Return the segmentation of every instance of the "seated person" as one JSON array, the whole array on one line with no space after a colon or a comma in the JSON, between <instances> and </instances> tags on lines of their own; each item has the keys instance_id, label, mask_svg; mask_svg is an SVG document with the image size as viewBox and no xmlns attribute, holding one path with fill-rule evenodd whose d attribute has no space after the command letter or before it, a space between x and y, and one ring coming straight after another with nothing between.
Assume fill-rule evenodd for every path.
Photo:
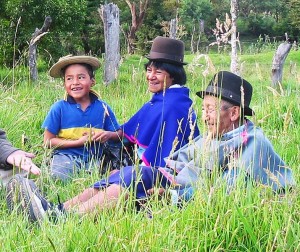
<instances>
[{"instance_id":1,"label":"seated person","mask_svg":"<svg viewBox=\"0 0 300 252\"><path fill-rule=\"evenodd\" d=\"M44 198L32 180L18 177L13 178L11 182L15 187L19 188L22 196L28 204L20 207L29 214L30 219L34 221L43 219L48 211L52 213L69 212L76 212L82 214L116 206L122 192L129 196L129 188L135 188L135 194L138 199L147 197L147 192L157 185L164 188L175 186L180 190L195 188L201 173L211 173L213 169L218 168L229 187L235 184L238 175L245 176L245 181L252 181L269 186L275 191L283 191L292 187L295 183L292 172L274 150L271 144L260 129L244 116L250 116L254 113L250 107L252 92L252 87L249 82L234 74L221 70L211 81L205 91L201 91L197 93L203 100L202 117L208 127L208 135L196 137L194 144L188 144L169 157L166 167L148 167L144 166L132 167L124 167L119 173L113 174L106 180L102 180L73 198L57 206L50 203Z\"/></svg>"},{"instance_id":2,"label":"seated person","mask_svg":"<svg viewBox=\"0 0 300 252\"><path fill-rule=\"evenodd\" d=\"M67 56L61 58L58 62L53 65L50 70L50 76L55 78L62 77L63 79L66 92L65 98L54 103L51 108L42 125L44 129L44 143L46 147L54 149L50 167L52 177L59 180L66 181L72 177L72 175L78 173L81 169L90 170L100 167L103 145L108 139L119 139L117 132L120 128L115 115L107 103L99 99L99 95L90 89L95 85L95 75L94 71L101 65L97 58L89 56Z\"/></svg>"},{"instance_id":3,"label":"seated person","mask_svg":"<svg viewBox=\"0 0 300 252\"><path fill-rule=\"evenodd\" d=\"M41 171L31 160L36 156L32 153L28 153L13 146L7 139L5 131L1 129L0 130L0 174L1 182L4 186L9 181L14 174L19 172L28 174L29 170L32 174L39 175ZM19 169L12 169L16 167Z\"/></svg>"},{"instance_id":4,"label":"seated person","mask_svg":"<svg viewBox=\"0 0 300 252\"><path fill-rule=\"evenodd\" d=\"M164 157L168 156L171 151L175 151L189 142L190 140L199 135L199 130L196 123L196 116L192 106L193 103L189 96L189 89L185 87L186 81L186 74L183 66L184 52L184 45L183 41L162 37L156 37L153 42L149 55L147 57L148 61L145 65L146 77L148 85L148 89L153 95L150 101L146 102L126 123L121 126L121 130L118 131L119 135L124 136L130 142L137 145L137 152L139 163L148 166L164 166L165 162Z\"/></svg>"}]
</instances>

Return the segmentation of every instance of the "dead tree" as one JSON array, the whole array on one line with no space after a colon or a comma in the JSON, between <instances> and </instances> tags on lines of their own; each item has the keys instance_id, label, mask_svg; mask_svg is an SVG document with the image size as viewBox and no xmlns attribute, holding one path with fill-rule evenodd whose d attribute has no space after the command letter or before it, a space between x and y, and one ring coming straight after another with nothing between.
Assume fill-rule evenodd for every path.
<instances>
[{"instance_id":1,"label":"dead tree","mask_svg":"<svg viewBox=\"0 0 300 252\"><path fill-rule=\"evenodd\" d=\"M239 71L238 61L237 48L237 27L238 9L238 0L231 0L231 11L230 9L231 15L231 63L230 68L231 72L232 72L238 75L240 74Z\"/></svg>"},{"instance_id":2,"label":"dead tree","mask_svg":"<svg viewBox=\"0 0 300 252\"><path fill-rule=\"evenodd\" d=\"M179 0L176 0L176 5L175 3L176 11L175 18L171 19L170 24L170 28L169 37L173 39L176 39L177 35L178 26L177 28L178 22L178 16Z\"/></svg>"},{"instance_id":3,"label":"dead tree","mask_svg":"<svg viewBox=\"0 0 300 252\"><path fill-rule=\"evenodd\" d=\"M188 34L187 33L184 26L182 25L178 25L178 20L176 21L176 31L171 31L175 26L171 27L172 25L171 23L173 19L169 22L167 21L163 21L159 24L163 27L160 29L164 32L164 36L167 37L178 39L181 39L184 35ZM176 34L175 37L171 37L175 35L170 34L173 32L173 34Z\"/></svg>"},{"instance_id":4,"label":"dead tree","mask_svg":"<svg viewBox=\"0 0 300 252\"><path fill-rule=\"evenodd\" d=\"M143 22L145 17L146 11L148 7L149 0L140 0L139 3L139 12L137 13L136 3L133 1L130 2L130 0L125 0L130 9L132 20L130 29L127 35L128 47L128 52L129 54L133 54L135 50L134 43L135 45L136 33L138 29L139 29Z\"/></svg>"},{"instance_id":5,"label":"dead tree","mask_svg":"<svg viewBox=\"0 0 300 252\"><path fill-rule=\"evenodd\" d=\"M104 25L105 47L105 59L104 76L104 80L103 78L105 84L110 84L116 77L118 73L119 66L120 60L120 33L119 14L119 10L118 6L112 3L108 4L102 5L101 4L98 10L99 14L102 19Z\"/></svg>"},{"instance_id":6,"label":"dead tree","mask_svg":"<svg viewBox=\"0 0 300 252\"><path fill-rule=\"evenodd\" d=\"M199 21L199 31L197 43L196 48L197 52L199 52L200 43L201 41L201 36L203 32L204 34L204 21L205 20L201 19Z\"/></svg>"},{"instance_id":7,"label":"dead tree","mask_svg":"<svg viewBox=\"0 0 300 252\"><path fill-rule=\"evenodd\" d=\"M30 78L32 81L36 81L38 79L37 60L37 44L42 37L47 34L52 21L51 17L49 16L47 16L44 21L44 23L41 29L36 28L35 32L32 35L32 37L29 44L29 64L30 74Z\"/></svg>"},{"instance_id":8,"label":"dead tree","mask_svg":"<svg viewBox=\"0 0 300 252\"><path fill-rule=\"evenodd\" d=\"M177 22L176 18L172 19L171 18L170 25L170 38L176 39L177 23Z\"/></svg>"},{"instance_id":9,"label":"dead tree","mask_svg":"<svg viewBox=\"0 0 300 252\"><path fill-rule=\"evenodd\" d=\"M237 46L238 44L240 50L241 50L239 38L239 34L237 32L237 26L236 26L238 7L238 0L231 0L231 19L227 13L226 14L226 18L225 22L221 23L217 18L216 21L216 28L212 30L216 38L215 42L209 44L209 46L217 45L218 47L218 52L220 52L221 47L227 44L231 44L231 65L230 70L234 73L238 75L239 75L238 59L237 52Z\"/></svg>"},{"instance_id":10,"label":"dead tree","mask_svg":"<svg viewBox=\"0 0 300 252\"><path fill-rule=\"evenodd\" d=\"M283 83L282 82L282 80L283 66L287 56L290 51L292 47L292 43L287 39L284 43L281 43L278 47L276 52L273 58L272 69L272 86L275 87L279 84Z\"/></svg>"},{"instance_id":11,"label":"dead tree","mask_svg":"<svg viewBox=\"0 0 300 252\"><path fill-rule=\"evenodd\" d=\"M200 19L201 20L193 20L193 28L191 36L191 40L190 44L191 50L192 53L199 52L200 50L200 48L201 36L204 31L204 20ZM198 29L198 36L196 30L196 25L197 23ZM197 41L195 42L196 39L194 38L197 36ZM196 49L194 49L195 47L196 45ZM195 23L196 21L196 24Z\"/></svg>"},{"instance_id":12,"label":"dead tree","mask_svg":"<svg viewBox=\"0 0 300 252\"><path fill-rule=\"evenodd\" d=\"M216 20L216 28L212 29L213 33L215 37L216 41L209 44L209 46L212 46L217 45L218 49L218 53L220 53L222 47L227 44L230 44L229 38L231 34L231 20L228 14L226 12L226 18L224 22L222 23L217 17Z\"/></svg>"}]
</instances>

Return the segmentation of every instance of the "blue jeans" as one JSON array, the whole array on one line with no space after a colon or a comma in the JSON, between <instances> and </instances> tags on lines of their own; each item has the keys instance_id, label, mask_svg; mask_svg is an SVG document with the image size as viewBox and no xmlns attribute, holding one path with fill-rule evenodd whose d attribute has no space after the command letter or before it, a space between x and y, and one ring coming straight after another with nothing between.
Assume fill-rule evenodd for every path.
<instances>
[{"instance_id":1,"label":"blue jeans","mask_svg":"<svg viewBox=\"0 0 300 252\"><path fill-rule=\"evenodd\" d=\"M57 153L59 154L54 154L52 160L50 168L51 170L51 176L55 179L66 181L70 179L71 179L74 174L77 174L83 169L87 171L91 171L95 169L100 167L100 160L97 159L87 162L76 156L65 154Z\"/></svg>"}]
</instances>

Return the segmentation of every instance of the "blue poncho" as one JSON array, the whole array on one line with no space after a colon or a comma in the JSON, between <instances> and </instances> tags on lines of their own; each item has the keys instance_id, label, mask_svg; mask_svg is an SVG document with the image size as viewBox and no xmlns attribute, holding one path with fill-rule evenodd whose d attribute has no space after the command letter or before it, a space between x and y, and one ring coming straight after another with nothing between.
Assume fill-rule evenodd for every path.
<instances>
[{"instance_id":1,"label":"blue poncho","mask_svg":"<svg viewBox=\"0 0 300 252\"><path fill-rule=\"evenodd\" d=\"M193 138L199 135L199 131L196 123L196 116L191 107L192 105L192 101L189 97L189 89L184 87L178 88L169 88L153 95L152 99L148 102L144 104L142 108L134 115L125 124L121 126L126 137L130 142L135 143L143 150L143 152L140 157L144 164L148 166L165 166L164 158L170 154L170 152L178 150L181 147L188 143L189 137Z\"/></svg>"}]
</instances>

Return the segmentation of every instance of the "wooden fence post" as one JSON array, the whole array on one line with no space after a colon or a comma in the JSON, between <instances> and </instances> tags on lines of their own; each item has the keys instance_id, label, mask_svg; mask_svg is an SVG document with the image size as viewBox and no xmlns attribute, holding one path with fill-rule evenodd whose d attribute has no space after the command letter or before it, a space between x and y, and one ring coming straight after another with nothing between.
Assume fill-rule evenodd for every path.
<instances>
[{"instance_id":1,"label":"wooden fence post","mask_svg":"<svg viewBox=\"0 0 300 252\"><path fill-rule=\"evenodd\" d=\"M52 21L51 17L49 16L47 16L44 21L44 23L41 29L36 28L35 32L33 34L29 44L29 58L28 60L30 72L30 78L32 81L36 81L38 79L37 60L37 44L40 39L45 35L46 35Z\"/></svg>"},{"instance_id":2,"label":"wooden fence post","mask_svg":"<svg viewBox=\"0 0 300 252\"><path fill-rule=\"evenodd\" d=\"M99 14L102 19L104 25L105 47L105 58L104 77L103 82L107 85L111 83L116 77L118 73L119 66L120 60L120 42L119 37L120 37L119 14L119 8L114 3L108 3L110 4L101 5L98 10Z\"/></svg>"},{"instance_id":3,"label":"wooden fence post","mask_svg":"<svg viewBox=\"0 0 300 252\"><path fill-rule=\"evenodd\" d=\"M282 83L282 80L283 66L287 56L292 47L292 44L287 41L284 41L286 42L280 44L278 47L276 52L273 58L272 69L272 86L274 87Z\"/></svg>"},{"instance_id":4,"label":"wooden fence post","mask_svg":"<svg viewBox=\"0 0 300 252\"><path fill-rule=\"evenodd\" d=\"M173 39L176 39L177 27L177 22L176 18L172 19L171 18L170 25L170 33L169 37Z\"/></svg>"}]
</instances>

